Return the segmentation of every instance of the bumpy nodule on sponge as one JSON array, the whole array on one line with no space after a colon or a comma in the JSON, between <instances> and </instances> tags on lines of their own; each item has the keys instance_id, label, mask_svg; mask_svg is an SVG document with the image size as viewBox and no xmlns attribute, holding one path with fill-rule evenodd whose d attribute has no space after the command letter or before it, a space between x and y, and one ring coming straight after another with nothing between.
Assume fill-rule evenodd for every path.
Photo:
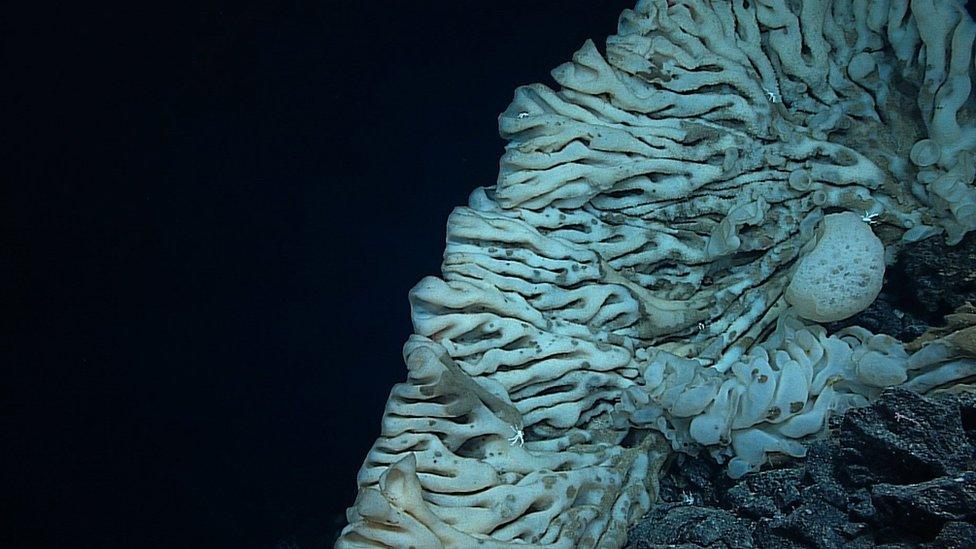
<instances>
[{"instance_id":1,"label":"bumpy nodule on sponge","mask_svg":"<svg viewBox=\"0 0 976 549\"><path fill-rule=\"evenodd\" d=\"M798 315L817 322L830 322L847 318L865 309L874 301L881 290L885 266L884 259L884 246L871 229L859 216L850 211L824 216L819 238L813 250L800 260L786 293L786 299L795 309Z\"/></svg>"}]
</instances>

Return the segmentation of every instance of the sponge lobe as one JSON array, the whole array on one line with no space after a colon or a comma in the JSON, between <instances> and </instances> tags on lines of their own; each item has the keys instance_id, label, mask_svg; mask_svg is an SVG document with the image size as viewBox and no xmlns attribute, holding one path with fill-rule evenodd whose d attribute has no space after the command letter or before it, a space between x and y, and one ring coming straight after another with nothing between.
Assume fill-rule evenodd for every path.
<instances>
[{"instance_id":1,"label":"sponge lobe","mask_svg":"<svg viewBox=\"0 0 976 549\"><path fill-rule=\"evenodd\" d=\"M885 267L884 258L884 246L871 229L859 216L851 212L844 212L825 216L819 238L813 250L800 260L786 293L786 299L795 308L798 315L817 322L830 322L847 318L865 309L875 300L881 289Z\"/></svg>"}]
</instances>

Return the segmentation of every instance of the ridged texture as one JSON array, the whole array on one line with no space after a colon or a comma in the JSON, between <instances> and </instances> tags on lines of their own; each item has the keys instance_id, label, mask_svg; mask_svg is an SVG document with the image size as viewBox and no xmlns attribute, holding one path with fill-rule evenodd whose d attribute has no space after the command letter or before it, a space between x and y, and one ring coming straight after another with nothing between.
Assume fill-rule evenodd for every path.
<instances>
[{"instance_id":1,"label":"ridged texture","mask_svg":"<svg viewBox=\"0 0 976 549\"><path fill-rule=\"evenodd\" d=\"M656 498L656 475L670 449L693 452L705 447L737 476L760 467L769 451L803 455L802 438L820 431L830 413L865 403L884 387L901 383L925 391L976 374L976 363L939 338L910 356L898 341L853 327L833 335L795 318L783 296L798 258L810 250L824 214L845 209L868 219L893 255L899 243L942 233L952 242L976 226L970 86L974 26L959 4L948 0L904 1L651 0L623 13L603 56L590 41L553 73L560 90L537 84L520 88L498 124L508 143L495 187L474 190L468 205L450 214L441 278L426 277L409 293L415 332L404 349L409 379L392 390L381 432L359 475L360 492L338 547L621 547L628 527Z\"/></svg>"}]
</instances>

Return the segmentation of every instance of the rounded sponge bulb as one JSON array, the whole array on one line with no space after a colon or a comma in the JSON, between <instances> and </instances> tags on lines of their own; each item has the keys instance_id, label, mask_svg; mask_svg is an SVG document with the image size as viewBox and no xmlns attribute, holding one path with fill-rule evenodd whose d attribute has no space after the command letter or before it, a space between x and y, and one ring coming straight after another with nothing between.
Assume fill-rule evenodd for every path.
<instances>
[{"instance_id":1,"label":"rounded sponge bulb","mask_svg":"<svg viewBox=\"0 0 976 549\"><path fill-rule=\"evenodd\" d=\"M785 295L787 300L801 317L818 322L830 322L847 318L865 309L875 300L881 289L884 275L884 245L860 216L851 212L844 212L824 216L815 247L799 261Z\"/></svg>"}]
</instances>

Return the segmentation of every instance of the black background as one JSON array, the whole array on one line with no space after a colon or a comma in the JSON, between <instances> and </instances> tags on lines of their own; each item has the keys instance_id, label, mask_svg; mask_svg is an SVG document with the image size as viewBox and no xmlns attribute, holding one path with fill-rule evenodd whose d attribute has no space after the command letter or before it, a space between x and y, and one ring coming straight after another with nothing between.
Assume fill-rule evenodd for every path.
<instances>
[{"instance_id":1,"label":"black background","mask_svg":"<svg viewBox=\"0 0 976 549\"><path fill-rule=\"evenodd\" d=\"M354 499L356 471L376 435L387 393L406 373L399 350L411 330L406 292L424 276L438 273L447 216L477 186L493 184L503 143L497 136L496 120L518 85L542 81L590 37L600 46L629 2L567 0L368 2L198 2L191 7L60 4L6 12L2 24L4 83L2 148L8 175L2 188L4 240L3 342L0 451L0 547L228 547L316 546L330 541L336 518Z\"/></svg>"}]
</instances>

